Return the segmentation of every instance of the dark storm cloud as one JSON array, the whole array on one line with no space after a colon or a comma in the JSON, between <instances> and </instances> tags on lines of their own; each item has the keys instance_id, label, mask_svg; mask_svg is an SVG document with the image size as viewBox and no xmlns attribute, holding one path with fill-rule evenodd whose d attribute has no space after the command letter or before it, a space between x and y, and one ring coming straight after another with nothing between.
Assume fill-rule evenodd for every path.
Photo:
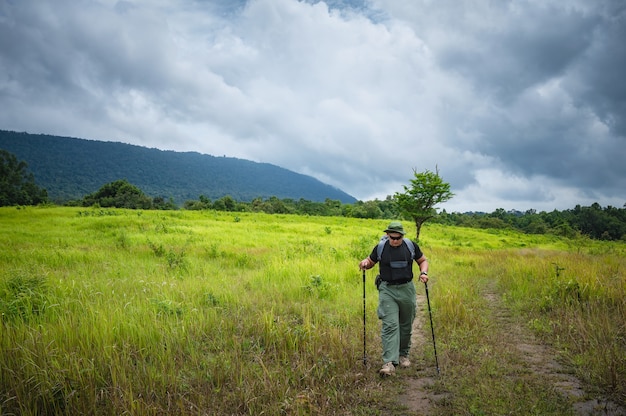
<instances>
[{"instance_id":1,"label":"dark storm cloud","mask_svg":"<svg viewBox=\"0 0 626 416\"><path fill-rule=\"evenodd\" d=\"M566 84L575 95L577 106L588 106L611 128L613 133L623 138L626 137L626 82L624 82L624 68L626 68L626 50L623 43L626 38L626 5L621 1L621 9L616 8L615 14L606 17L594 32L594 42L581 57L579 64L572 71L571 77Z\"/></svg>"},{"instance_id":2,"label":"dark storm cloud","mask_svg":"<svg viewBox=\"0 0 626 416\"><path fill-rule=\"evenodd\" d=\"M470 171L489 169L490 177L499 176L502 181L510 180L511 189L519 196L517 178L554 188L552 192L537 191L537 195L556 204L558 188L575 189L582 200L616 198L612 201L626 201L626 165L620 161L626 157L626 146L624 142L625 92L626 84L622 75L626 67L626 48L619 47L626 35L626 15L623 2L615 1L586 2L480 1L471 2L459 1L419 2L410 6L393 1L379 1L379 5L390 9L396 18L404 16L419 37L424 39L440 69L461 79L469 90L459 90L458 94L466 98L446 98L449 127L445 127L441 138L449 147L462 148L484 157L482 167L470 166ZM475 174L454 179L458 186L466 190L484 181L484 175ZM490 192L504 201L513 199L507 189L493 187Z\"/></svg>"},{"instance_id":3,"label":"dark storm cloud","mask_svg":"<svg viewBox=\"0 0 626 416\"><path fill-rule=\"evenodd\" d=\"M481 94L487 95L506 103L517 96L519 92L545 81L564 72L567 68L591 43L591 32L602 22L598 17L585 15L551 7L539 10L524 2L514 4L503 2L498 7L503 7L502 14L491 17L497 21L492 25L473 27L441 48L434 51L439 63L444 70L457 71ZM458 22L452 20L441 22L446 26L454 27Z\"/></svg>"}]
</instances>

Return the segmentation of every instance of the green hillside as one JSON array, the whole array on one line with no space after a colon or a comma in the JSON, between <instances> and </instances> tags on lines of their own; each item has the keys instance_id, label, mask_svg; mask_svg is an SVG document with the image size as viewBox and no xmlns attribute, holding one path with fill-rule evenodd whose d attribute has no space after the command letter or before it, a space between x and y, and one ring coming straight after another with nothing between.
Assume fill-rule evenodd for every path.
<instances>
[{"instance_id":1,"label":"green hillside","mask_svg":"<svg viewBox=\"0 0 626 416\"><path fill-rule=\"evenodd\" d=\"M83 197L98 190L102 185L120 179L126 179L150 196L155 197L173 198L176 203L180 204L187 200L195 200L202 194L212 200L228 195L240 201L249 201L257 197L267 198L274 196L281 198L304 199L312 201L338 200L344 203L352 203L357 200L349 194L309 176L301 174L270 164L228 157L217 157L200 153L167 151L115 142L107 142L46 135L40 135L0 130L0 148L8 151L27 163L30 171L34 174L37 185L46 189L50 198L57 203Z\"/></svg>"}]
</instances>

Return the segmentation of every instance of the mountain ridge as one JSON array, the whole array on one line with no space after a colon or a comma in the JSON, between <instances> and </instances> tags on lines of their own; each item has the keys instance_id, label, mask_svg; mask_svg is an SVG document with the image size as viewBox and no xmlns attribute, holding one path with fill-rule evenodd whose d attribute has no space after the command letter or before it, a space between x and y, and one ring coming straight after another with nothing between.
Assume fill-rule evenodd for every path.
<instances>
[{"instance_id":1,"label":"mountain ridge","mask_svg":"<svg viewBox=\"0 0 626 416\"><path fill-rule=\"evenodd\" d=\"M188 200L197 200L201 194L212 200L229 195L238 201L250 201L256 198L302 199L319 202L329 199L349 203L357 202L355 198L341 190L307 175L297 173L275 165L231 157L210 155L197 152L177 152L117 142L0 130L0 148L14 154L18 160L26 162L38 186L46 189L51 200L58 202L81 199L86 195L97 191L102 185L120 179L125 179L152 197L172 198L178 205Z\"/></svg>"}]
</instances>

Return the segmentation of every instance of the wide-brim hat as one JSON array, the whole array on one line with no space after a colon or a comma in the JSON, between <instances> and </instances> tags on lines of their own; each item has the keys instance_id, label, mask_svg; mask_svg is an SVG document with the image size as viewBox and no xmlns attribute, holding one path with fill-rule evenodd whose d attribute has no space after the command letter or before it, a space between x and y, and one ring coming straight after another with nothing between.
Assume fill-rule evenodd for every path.
<instances>
[{"instance_id":1,"label":"wide-brim hat","mask_svg":"<svg viewBox=\"0 0 626 416\"><path fill-rule=\"evenodd\" d=\"M404 235L405 235L405 232L402 223L397 221L392 221L385 230L384 232L387 233L398 233Z\"/></svg>"}]
</instances>

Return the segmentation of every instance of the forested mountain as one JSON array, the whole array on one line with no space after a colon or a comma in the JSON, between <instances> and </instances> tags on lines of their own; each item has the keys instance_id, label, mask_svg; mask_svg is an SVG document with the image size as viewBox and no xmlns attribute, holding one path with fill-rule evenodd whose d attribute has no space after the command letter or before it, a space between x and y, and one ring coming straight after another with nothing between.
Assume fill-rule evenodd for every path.
<instances>
[{"instance_id":1,"label":"forested mountain","mask_svg":"<svg viewBox=\"0 0 626 416\"><path fill-rule=\"evenodd\" d=\"M228 157L217 157L200 153L167 151L116 142L108 142L47 135L40 135L0 130L0 148L14 154L18 160L26 162L38 185L46 189L51 200L57 202L79 199L97 190L105 184L120 179L125 179L152 197L172 198L179 205L185 201L198 199L200 194L212 200L229 195L238 201L249 201L257 197L266 198L274 196L280 198L304 199L312 201L338 200L344 203L352 203L357 200L348 194L309 176L301 174L270 164Z\"/></svg>"}]
</instances>

